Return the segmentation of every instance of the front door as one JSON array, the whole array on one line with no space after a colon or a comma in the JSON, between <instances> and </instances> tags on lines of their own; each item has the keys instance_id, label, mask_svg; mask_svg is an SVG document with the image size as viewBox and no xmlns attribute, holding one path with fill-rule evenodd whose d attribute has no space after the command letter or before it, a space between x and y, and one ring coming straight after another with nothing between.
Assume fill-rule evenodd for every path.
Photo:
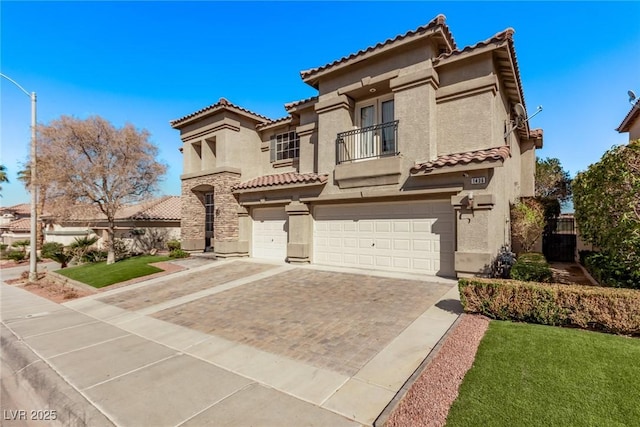
<instances>
[{"instance_id":1,"label":"front door","mask_svg":"<svg viewBox=\"0 0 640 427\"><path fill-rule=\"evenodd\" d=\"M214 192L204 193L205 211L205 252L212 250L212 241L214 234L214 215L215 211L214 202Z\"/></svg>"}]
</instances>

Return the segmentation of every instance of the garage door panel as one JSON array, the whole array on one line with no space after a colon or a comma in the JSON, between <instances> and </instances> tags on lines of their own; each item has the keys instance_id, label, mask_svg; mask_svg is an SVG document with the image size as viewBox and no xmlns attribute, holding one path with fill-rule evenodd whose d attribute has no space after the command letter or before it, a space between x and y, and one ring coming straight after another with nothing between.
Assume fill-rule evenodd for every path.
<instances>
[{"instance_id":1,"label":"garage door panel","mask_svg":"<svg viewBox=\"0 0 640 427\"><path fill-rule=\"evenodd\" d=\"M288 225L288 216L283 208L261 208L255 209L252 213L253 220L252 257L281 260L286 260Z\"/></svg>"},{"instance_id":2,"label":"garage door panel","mask_svg":"<svg viewBox=\"0 0 640 427\"><path fill-rule=\"evenodd\" d=\"M345 266L403 271L416 271L432 274L453 275L454 221L453 211L449 202L424 202L397 202L370 204L356 204L336 206L318 206L314 208L314 262ZM445 260L441 264L440 257Z\"/></svg>"}]
</instances>

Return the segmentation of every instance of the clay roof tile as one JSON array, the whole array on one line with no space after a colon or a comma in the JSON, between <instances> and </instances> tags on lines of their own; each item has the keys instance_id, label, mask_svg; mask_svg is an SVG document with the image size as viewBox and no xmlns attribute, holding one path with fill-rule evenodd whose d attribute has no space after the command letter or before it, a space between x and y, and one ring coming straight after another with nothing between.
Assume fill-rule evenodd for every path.
<instances>
[{"instance_id":1,"label":"clay roof tile","mask_svg":"<svg viewBox=\"0 0 640 427\"><path fill-rule=\"evenodd\" d=\"M435 169L450 166L454 166L459 164L480 163L489 160L500 160L504 161L509 156L510 150L508 146L502 146L488 149L444 155L440 156L434 160L415 164L410 170L413 175L419 172L429 172Z\"/></svg>"}]
</instances>

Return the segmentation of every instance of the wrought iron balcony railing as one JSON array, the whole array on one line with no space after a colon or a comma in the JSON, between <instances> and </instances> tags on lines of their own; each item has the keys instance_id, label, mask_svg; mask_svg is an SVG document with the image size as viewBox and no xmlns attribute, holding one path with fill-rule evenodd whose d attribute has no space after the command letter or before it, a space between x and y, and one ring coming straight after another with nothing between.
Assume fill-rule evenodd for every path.
<instances>
[{"instance_id":1,"label":"wrought iron balcony railing","mask_svg":"<svg viewBox=\"0 0 640 427\"><path fill-rule=\"evenodd\" d=\"M365 159L390 156L394 156L398 154L398 145L397 141L398 127L398 120L394 121L339 133L336 142L336 158L337 164Z\"/></svg>"}]
</instances>

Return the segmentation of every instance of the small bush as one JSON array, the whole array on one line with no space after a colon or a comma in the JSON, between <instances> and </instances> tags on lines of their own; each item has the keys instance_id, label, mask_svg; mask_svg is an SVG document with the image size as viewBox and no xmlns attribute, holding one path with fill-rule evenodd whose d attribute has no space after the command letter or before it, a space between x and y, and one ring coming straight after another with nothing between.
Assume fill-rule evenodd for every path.
<instances>
[{"instance_id":1,"label":"small bush","mask_svg":"<svg viewBox=\"0 0 640 427\"><path fill-rule=\"evenodd\" d=\"M511 251L509 246L503 245L495 258L491 268L491 277L498 278L503 278L505 279L510 277L510 271L516 260L515 254Z\"/></svg>"},{"instance_id":2,"label":"small bush","mask_svg":"<svg viewBox=\"0 0 640 427\"><path fill-rule=\"evenodd\" d=\"M176 240L177 239L168 240L166 244L169 251L179 250L181 249L181 245L180 241Z\"/></svg>"},{"instance_id":3,"label":"small bush","mask_svg":"<svg viewBox=\"0 0 640 427\"><path fill-rule=\"evenodd\" d=\"M520 255L511 269L511 278L517 280L523 281L544 282L551 282L553 274L543 255L538 253L528 253Z\"/></svg>"},{"instance_id":4,"label":"small bush","mask_svg":"<svg viewBox=\"0 0 640 427\"><path fill-rule=\"evenodd\" d=\"M636 265L624 262L614 255L603 252L590 252L583 255L584 260L583 264L598 283L604 286L623 288L631 288L640 289L640 268Z\"/></svg>"},{"instance_id":5,"label":"small bush","mask_svg":"<svg viewBox=\"0 0 640 427\"><path fill-rule=\"evenodd\" d=\"M565 285L510 281L493 281L489 279L459 279L459 286L461 302L465 312L482 314L495 319L520 321L558 326L570 326L628 335L640 335L640 292L636 290L574 285Z\"/></svg>"},{"instance_id":6,"label":"small bush","mask_svg":"<svg viewBox=\"0 0 640 427\"><path fill-rule=\"evenodd\" d=\"M190 256L191 255L187 252L180 249L173 249L169 254L170 257L173 258L185 258Z\"/></svg>"},{"instance_id":7,"label":"small bush","mask_svg":"<svg viewBox=\"0 0 640 427\"><path fill-rule=\"evenodd\" d=\"M94 263L104 261L107 259L107 251L100 250L96 249L89 249L83 256L81 259L82 262L90 263Z\"/></svg>"},{"instance_id":8,"label":"small bush","mask_svg":"<svg viewBox=\"0 0 640 427\"><path fill-rule=\"evenodd\" d=\"M20 251L9 251L6 255L8 259L18 262L25 260L26 256L26 252Z\"/></svg>"},{"instance_id":9,"label":"small bush","mask_svg":"<svg viewBox=\"0 0 640 427\"><path fill-rule=\"evenodd\" d=\"M116 261L122 260L130 257L131 256L129 248L126 243L123 239L115 238L113 244L113 248Z\"/></svg>"},{"instance_id":10,"label":"small bush","mask_svg":"<svg viewBox=\"0 0 640 427\"><path fill-rule=\"evenodd\" d=\"M47 242L42 245L41 252L41 257L44 258L52 259L52 256L56 253L58 253L64 251L64 246L62 243L54 242Z\"/></svg>"}]
</instances>

